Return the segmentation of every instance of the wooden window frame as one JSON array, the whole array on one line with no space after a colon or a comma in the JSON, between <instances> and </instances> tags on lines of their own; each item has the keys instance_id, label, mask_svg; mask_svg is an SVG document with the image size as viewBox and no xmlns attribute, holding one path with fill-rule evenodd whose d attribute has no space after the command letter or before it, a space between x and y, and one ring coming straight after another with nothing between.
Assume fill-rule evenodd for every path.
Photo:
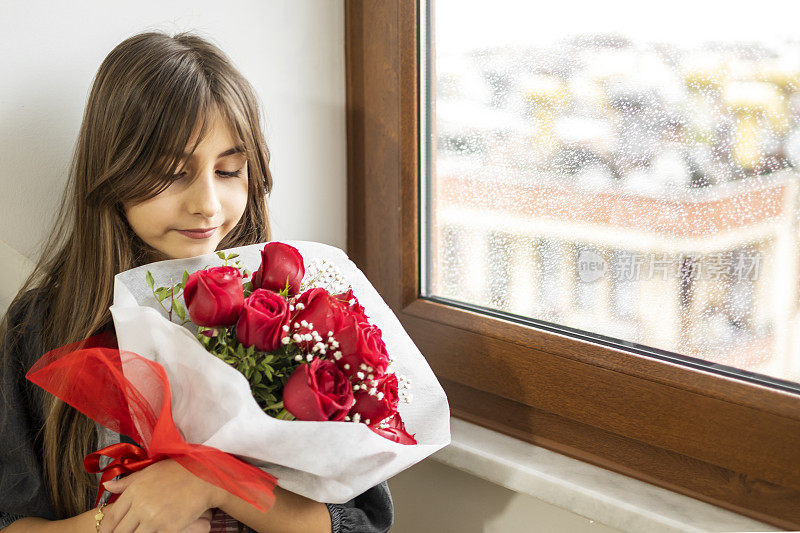
<instances>
[{"instance_id":1,"label":"wooden window frame","mask_svg":"<svg viewBox=\"0 0 800 533\"><path fill-rule=\"evenodd\" d=\"M394 311L429 362L446 391L452 415L550 449L731 510L783 528L800 529L800 395L677 363L560 333L543 325L534 327L419 297L418 153L417 4L416 0L374 1L345 0L345 46L347 101L348 209L347 249L349 254Z\"/></svg>"}]
</instances>

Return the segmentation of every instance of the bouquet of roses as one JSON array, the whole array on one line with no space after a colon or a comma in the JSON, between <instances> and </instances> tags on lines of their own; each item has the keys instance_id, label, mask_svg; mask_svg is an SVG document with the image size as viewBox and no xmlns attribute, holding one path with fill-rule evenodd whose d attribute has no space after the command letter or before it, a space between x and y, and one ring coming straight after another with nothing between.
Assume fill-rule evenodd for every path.
<instances>
[{"instance_id":1,"label":"bouquet of roses","mask_svg":"<svg viewBox=\"0 0 800 533\"><path fill-rule=\"evenodd\" d=\"M191 445L217 449L275 478L281 487L318 501L341 504L450 444L449 409L445 393L426 361L387 304L353 262L338 248L315 242L293 241L282 243L261 243L191 258L161 261L122 272L115 277L114 304L111 308L119 353L135 353L162 368L168 381L171 417L178 437ZM151 389L123 360L122 371L133 386L157 407L163 405L147 398Z\"/></svg>"},{"instance_id":2,"label":"bouquet of roses","mask_svg":"<svg viewBox=\"0 0 800 533\"><path fill-rule=\"evenodd\" d=\"M239 254L218 252L225 265L184 273L180 283L157 288L151 272L147 271L146 280L156 298L172 320L173 312L184 324L190 321L198 327L197 338L208 351L240 371L248 380L254 398L265 413L278 418L312 421L350 421L367 425L373 431L400 444L416 444L414 437L407 432L397 408L400 400L410 401L403 377L387 371L390 361L380 329L371 322L349 285L345 293L331 294L327 288L342 290L346 282L331 263L315 264L316 270L307 278L304 258L295 247L281 242L269 242L261 250L261 263L250 281L242 282L252 274L238 261L228 266ZM186 307L178 299L182 294ZM169 309L164 303L169 298Z\"/></svg>"}]
</instances>

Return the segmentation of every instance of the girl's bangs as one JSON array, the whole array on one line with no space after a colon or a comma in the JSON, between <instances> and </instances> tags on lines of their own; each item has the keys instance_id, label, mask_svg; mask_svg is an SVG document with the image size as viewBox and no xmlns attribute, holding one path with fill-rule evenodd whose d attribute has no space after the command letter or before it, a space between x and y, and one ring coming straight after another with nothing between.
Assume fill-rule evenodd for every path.
<instances>
[{"instance_id":1,"label":"girl's bangs","mask_svg":"<svg viewBox=\"0 0 800 533\"><path fill-rule=\"evenodd\" d=\"M192 135L197 128L198 137L195 143L189 150L190 155L202 141L208 130L208 113L213 105L213 101L209 104L210 94L208 99L197 99L192 102L180 102L171 109L165 110L164 116L169 117L158 124L154 147L149 154L143 154L147 162L143 185L148 199L157 195L168 187L172 181L172 177L177 171Z\"/></svg>"}]
</instances>

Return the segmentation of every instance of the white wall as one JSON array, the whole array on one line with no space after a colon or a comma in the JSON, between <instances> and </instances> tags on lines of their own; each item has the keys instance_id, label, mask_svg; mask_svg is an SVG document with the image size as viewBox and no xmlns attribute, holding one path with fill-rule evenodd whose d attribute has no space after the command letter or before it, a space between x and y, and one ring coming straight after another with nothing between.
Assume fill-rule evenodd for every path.
<instances>
[{"instance_id":1,"label":"white wall","mask_svg":"<svg viewBox=\"0 0 800 533\"><path fill-rule=\"evenodd\" d=\"M275 238L315 240L345 248L346 159L343 2L339 1L244 1L224 2L202 0L167 2L145 0L134 3L98 1L77 2L15 1L0 3L0 20L4 21L0 61L0 179L4 192L0 214L0 239L30 257L44 235L57 204L92 79L103 58L123 39L140 31L156 29L172 32L193 29L213 39L231 58L260 94L267 120L265 132L271 152L275 187L270 201Z\"/></svg>"},{"instance_id":2,"label":"white wall","mask_svg":"<svg viewBox=\"0 0 800 533\"><path fill-rule=\"evenodd\" d=\"M274 238L321 241L344 249L346 244L346 160L343 2L339 0L246 1L112 2L98 0L78 2L12 1L0 3L0 20L4 21L0 65L0 187L0 313L4 311L26 274L56 211L92 78L106 54L124 38L144 30L160 29L172 32L194 29L211 38L228 54L259 92L266 118L265 134L273 156L271 167L276 185L270 200ZM582 531L588 520L428 460L390 480L398 512L395 531Z\"/></svg>"}]
</instances>

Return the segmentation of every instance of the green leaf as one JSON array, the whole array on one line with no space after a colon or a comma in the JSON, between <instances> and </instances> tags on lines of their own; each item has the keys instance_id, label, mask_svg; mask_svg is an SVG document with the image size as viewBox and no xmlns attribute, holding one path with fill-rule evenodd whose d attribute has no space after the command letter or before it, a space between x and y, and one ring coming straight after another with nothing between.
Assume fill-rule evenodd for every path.
<instances>
[{"instance_id":1,"label":"green leaf","mask_svg":"<svg viewBox=\"0 0 800 533\"><path fill-rule=\"evenodd\" d=\"M228 255L227 259L232 259L240 256L238 255L240 254L233 253L229 255Z\"/></svg>"},{"instance_id":2,"label":"green leaf","mask_svg":"<svg viewBox=\"0 0 800 533\"><path fill-rule=\"evenodd\" d=\"M172 304L174 309L181 320L185 320L185 309L181 303L177 300L173 300Z\"/></svg>"},{"instance_id":3,"label":"green leaf","mask_svg":"<svg viewBox=\"0 0 800 533\"><path fill-rule=\"evenodd\" d=\"M226 259L225 254L221 251L220 251L215 254L219 257L219 258L224 260Z\"/></svg>"},{"instance_id":4,"label":"green leaf","mask_svg":"<svg viewBox=\"0 0 800 533\"><path fill-rule=\"evenodd\" d=\"M293 420L296 418L284 408L283 408L276 417L276 418L284 420Z\"/></svg>"},{"instance_id":5,"label":"green leaf","mask_svg":"<svg viewBox=\"0 0 800 533\"><path fill-rule=\"evenodd\" d=\"M251 345L253 346L248 347L246 353L247 356L253 355L255 351L255 345Z\"/></svg>"},{"instance_id":6,"label":"green leaf","mask_svg":"<svg viewBox=\"0 0 800 533\"><path fill-rule=\"evenodd\" d=\"M182 281L183 286L185 286L188 280L189 276L189 275L188 271L184 271Z\"/></svg>"},{"instance_id":7,"label":"green leaf","mask_svg":"<svg viewBox=\"0 0 800 533\"><path fill-rule=\"evenodd\" d=\"M155 292L156 295L159 301L163 301L170 293L171 289L168 287L159 287Z\"/></svg>"},{"instance_id":8,"label":"green leaf","mask_svg":"<svg viewBox=\"0 0 800 533\"><path fill-rule=\"evenodd\" d=\"M153 289L154 285L154 279L150 271L148 270L146 274L146 279L148 284L151 289Z\"/></svg>"}]
</instances>

